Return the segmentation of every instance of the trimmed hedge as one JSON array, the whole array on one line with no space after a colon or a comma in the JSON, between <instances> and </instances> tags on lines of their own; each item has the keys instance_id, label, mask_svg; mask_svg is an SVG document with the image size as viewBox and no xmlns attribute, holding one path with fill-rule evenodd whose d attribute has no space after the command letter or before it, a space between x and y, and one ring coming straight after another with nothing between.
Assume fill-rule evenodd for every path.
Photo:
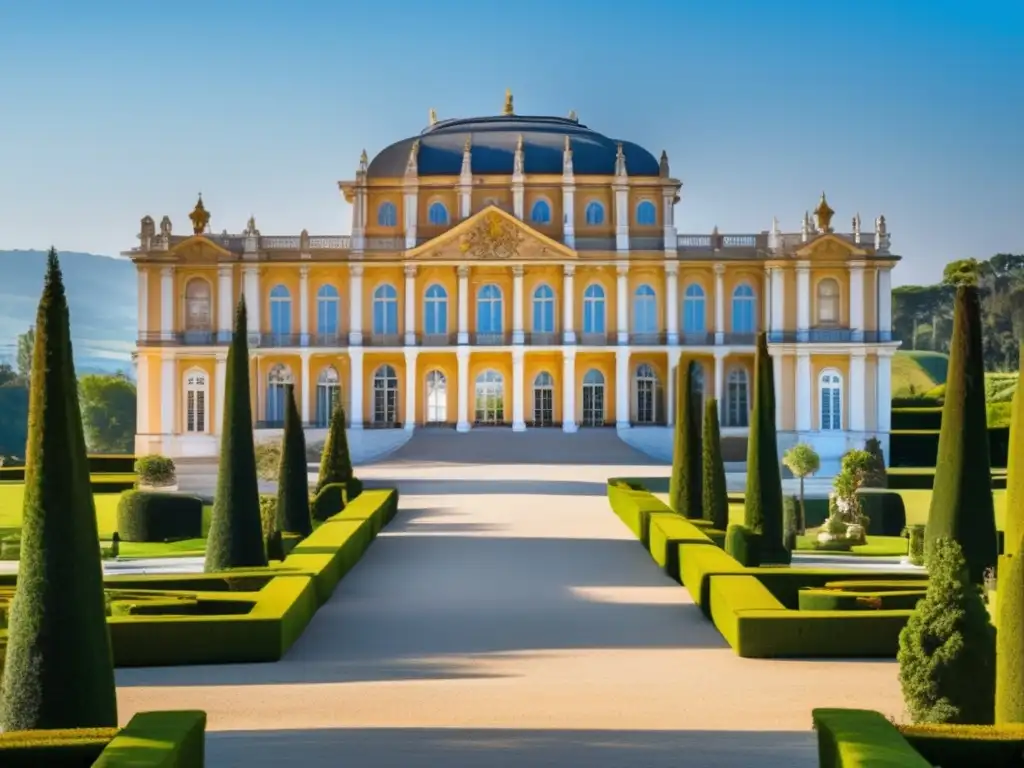
<instances>
[{"instance_id":1,"label":"trimmed hedge","mask_svg":"<svg viewBox=\"0 0 1024 768\"><path fill-rule=\"evenodd\" d=\"M890 434L890 467L935 467L937 460L940 429L900 430L894 429ZM987 428L991 467L1007 467L1009 448L1009 426Z\"/></svg>"},{"instance_id":2,"label":"trimmed hedge","mask_svg":"<svg viewBox=\"0 0 1024 768\"><path fill-rule=\"evenodd\" d=\"M848 592L834 588L804 588L799 591L799 611L820 611L851 610L855 611L874 610L913 610L920 599L924 597L925 588L904 591L890 590L873 591L865 590L856 590Z\"/></svg>"},{"instance_id":3,"label":"trimmed hedge","mask_svg":"<svg viewBox=\"0 0 1024 768\"><path fill-rule=\"evenodd\" d=\"M648 548L654 560L673 578L679 580L679 545L683 543L714 545L716 542L695 525L678 514L669 513L653 513L649 515L649 543Z\"/></svg>"},{"instance_id":4,"label":"trimmed hedge","mask_svg":"<svg viewBox=\"0 0 1024 768\"><path fill-rule=\"evenodd\" d=\"M131 542L163 542L168 540L198 538L202 536L203 503L199 497L172 493L140 491L129 491L121 494L117 510L117 531L122 541Z\"/></svg>"},{"instance_id":5,"label":"trimmed hedge","mask_svg":"<svg viewBox=\"0 0 1024 768\"><path fill-rule=\"evenodd\" d=\"M654 513L663 513L676 514L662 501L645 490L635 488L625 481L613 479L608 482L608 495L611 508L642 543L647 546L649 542L650 515Z\"/></svg>"},{"instance_id":6,"label":"trimmed hedge","mask_svg":"<svg viewBox=\"0 0 1024 768\"><path fill-rule=\"evenodd\" d=\"M748 567L759 567L760 561L761 535L742 525L734 524L727 528L724 548L728 555L734 558L742 565Z\"/></svg>"},{"instance_id":7,"label":"trimmed hedge","mask_svg":"<svg viewBox=\"0 0 1024 768\"><path fill-rule=\"evenodd\" d=\"M313 519L321 521L325 520L345 509L346 505L352 502L361 495L363 488L362 481L354 477L346 483L330 483L324 486L313 498L311 504L311 511Z\"/></svg>"},{"instance_id":8,"label":"trimmed hedge","mask_svg":"<svg viewBox=\"0 0 1024 768\"><path fill-rule=\"evenodd\" d=\"M891 414L891 429L896 431L907 430L933 430L937 431L941 428L942 412L942 406L933 407L893 407Z\"/></svg>"},{"instance_id":9,"label":"trimmed hedge","mask_svg":"<svg viewBox=\"0 0 1024 768\"><path fill-rule=\"evenodd\" d=\"M820 768L931 768L932 764L918 753L891 722L878 712L867 710L845 709L813 709L812 714L813 727L817 733Z\"/></svg>"},{"instance_id":10,"label":"trimmed hedge","mask_svg":"<svg viewBox=\"0 0 1024 768\"><path fill-rule=\"evenodd\" d=\"M944 768L1019 768L1024 765L1024 724L997 726L975 725L922 725L900 725L899 730L906 741L931 765L940 765Z\"/></svg>"},{"instance_id":11,"label":"trimmed hedge","mask_svg":"<svg viewBox=\"0 0 1024 768\"><path fill-rule=\"evenodd\" d=\"M88 768L93 765L105 748L119 732L117 728L83 728L79 729L16 731L0 733L0 764L6 768L37 768L42 765L51 768Z\"/></svg>"}]
</instances>

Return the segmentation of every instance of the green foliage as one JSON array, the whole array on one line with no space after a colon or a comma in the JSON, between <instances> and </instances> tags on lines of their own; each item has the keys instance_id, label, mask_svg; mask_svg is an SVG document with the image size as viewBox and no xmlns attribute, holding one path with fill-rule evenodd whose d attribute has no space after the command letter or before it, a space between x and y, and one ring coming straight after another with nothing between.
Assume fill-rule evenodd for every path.
<instances>
[{"instance_id":1,"label":"green foliage","mask_svg":"<svg viewBox=\"0 0 1024 768\"><path fill-rule=\"evenodd\" d=\"M820 457L808 443L798 443L785 452L783 456L783 463L799 481L799 503L793 521L792 532L789 525L783 525L784 535L788 542L791 535L793 537L792 546L785 546L791 552L795 547L795 535L804 533L806 526L806 516L804 508L804 482L806 477L815 474L820 468Z\"/></svg>"},{"instance_id":2,"label":"green foliage","mask_svg":"<svg viewBox=\"0 0 1024 768\"><path fill-rule=\"evenodd\" d=\"M728 501L726 476L722 454L718 414L718 401L714 398L708 398L705 407L703 423L702 452L702 494L703 518L709 522L714 529L725 530L728 525Z\"/></svg>"},{"instance_id":3,"label":"green foliage","mask_svg":"<svg viewBox=\"0 0 1024 768\"><path fill-rule=\"evenodd\" d=\"M1024 723L1024 555L1019 550L1017 554L1000 556L998 569L997 610L996 614L999 627L996 636L996 663L995 724Z\"/></svg>"},{"instance_id":4,"label":"green foliage","mask_svg":"<svg viewBox=\"0 0 1024 768\"><path fill-rule=\"evenodd\" d=\"M915 723L992 724L994 715L995 677L995 633L978 587L971 578L961 546L954 539L940 538L933 543L929 559L929 579L927 591L901 633L898 656L899 674L905 705Z\"/></svg>"},{"instance_id":5,"label":"green foliage","mask_svg":"<svg viewBox=\"0 0 1024 768\"><path fill-rule=\"evenodd\" d=\"M348 484L353 478L353 469L348 445L345 425L347 419L339 396L332 414L328 434L322 450L318 478L315 488L315 493L319 493L325 486L335 483Z\"/></svg>"},{"instance_id":6,"label":"green foliage","mask_svg":"<svg viewBox=\"0 0 1024 768\"><path fill-rule=\"evenodd\" d=\"M69 313L56 250L51 250L37 317L33 354L20 567L10 620L0 704L0 729L8 731L117 725L117 715L112 656L107 627L96 515L89 483L86 450L74 370Z\"/></svg>"},{"instance_id":7,"label":"green foliage","mask_svg":"<svg viewBox=\"0 0 1024 768\"><path fill-rule=\"evenodd\" d=\"M703 515L702 492L701 418L699 395L694 390L694 373L696 362L684 357L679 363L676 372L676 391L673 460L669 492L670 506L678 513L690 518L697 518Z\"/></svg>"},{"instance_id":8,"label":"green foliage","mask_svg":"<svg viewBox=\"0 0 1024 768\"><path fill-rule=\"evenodd\" d=\"M202 537L203 502L199 497L182 494L141 491L127 491L120 496L117 511L117 531L122 541L130 542L160 542Z\"/></svg>"},{"instance_id":9,"label":"green foliage","mask_svg":"<svg viewBox=\"0 0 1024 768\"><path fill-rule=\"evenodd\" d=\"M347 498L347 486L342 483L331 483L323 487L315 495L312 502L312 517L320 521L324 521L345 509Z\"/></svg>"},{"instance_id":10,"label":"green foliage","mask_svg":"<svg viewBox=\"0 0 1024 768\"><path fill-rule=\"evenodd\" d=\"M971 258L957 260L947 264L943 271L943 282L955 288L968 287L977 287L979 280L980 266L977 259Z\"/></svg>"},{"instance_id":11,"label":"green foliage","mask_svg":"<svg viewBox=\"0 0 1024 768\"><path fill-rule=\"evenodd\" d=\"M225 389L225 403L217 484L207 544L205 566L208 572L248 566L265 566L267 562L265 544L261 530L258 483L253 435L249 379L249 358L247 344L247 323L244 297L240 297L237 309L234 332L228 353Z\"/></svg>"},{"instance_id":12,"label":"green foliage","mask_svg":"<svg viewBox=\"0 0 1024 768\"><path fill-rule=\"evenodd\" d=\"M176 480L176 465L172 459L158 454L151 454L138 457L134 463L134 470L138 477L140 483L153 486L170 485L174 484Z\"/></svg>"},{"instance_id":13,"label":"green foliage","mask_svg":"<svg viewBox=\"0 0 1024 768\"><path fill-rule=\"evenodd\" d=\"M907 527L908 536L908 559L911 565L923 566L925 559L925 526L918 524Z\"/></svg>"},{"instance_id":14,"label":"green foliage","mask_svg":"<svg viewBox=\"0 0 1024 768\"><path fill-rule=\"evenodd\" d=\"M753 402L748 440L747 479L745 498L745 525L749 530L761 534L761 560L766 563L789 562L789 553L783 548L783 498L775 423L774 373L765 334L761 333L758 337L755 359Z\"/></svg>"},{"instance_id":15,"label":"green foliage","mask_svg":"<svg viewBox=\"0 0 1024 768\"><path fill-rule=\"evenodd\" d=\"M991 488L991 477L984 397L979 298L977 288L962 287L957 290L955 301L954 326L947 383L947 396L943 409L935 479L926 534L926 561L935 540L948 537L960 543L973 583L981 584L985 570L996 565L997 551L996 527Z\"/></svg>"},{"instance_id":16,"label":"green foliage","mask_svg":"<svg viewBox=\"0 0 1024 768\"><path fill-rule=\"evenodd\" d=\"M760 553L761 547L761 536L742 525L734 524L727 527L724 547L724 551L745 567L758 567L761 563Z\"/></svg>"},{"instance_id":17,"label":"green foliage","mask_svg":"<svg viewBox=\"0 0 1024 768\"><path fill-rule=\"evenodd\" d=\"M264 541L268 542L274 533L278 531L278 497L274 494L260 494L259 500L261 523L261 529Z\"/></svg>"},{"instance_id":18,"label":"green foliage","mask_svg":"<svg viewBox=\"0 0 1024 768\"><path fill-rule=\"evenodd\" d=\"M279 440L268 439L261 441L254 446L258 479L266 481L272 481L277 479L282 458L283 450L283 443Z\"/></svg>"},{"instance_id":19,"label":"green foliage","mask_svg":"<svg viewBox=\"0 0 1024 768\"><path fill-rule=\"evenodd\" d=\"M35 329L31 327L24 333L17 336L17 370L19 378L26 383L30 380L35 340Z\"/></svg>"},{"instance_id":20,"label":"green foliage","mask_svg":"<svg viewBox=\"0 0 1024 768\"><path fill-rule=\"evenodd\" d=\"M1024 395L1015 395L1013 399L1007 468L1007 486L1006 513L1004 517L1004 544L1007 555L1016 552L1024 533ZM1024 378L1024 369L1017 375ZM1024 388L1018 387L1018 392Z\"/></svg>"},{"instance_id":21,"label":"green foliage","mask_svg":"<svg viewBox=\"0 0 1024 768\"><path fill-rule=\"evenodd\" d=\"M136 429L137 397L135 384L123 373L109 375L92 374L81 377L78 382L85 432L89 450L95 453L129 453L133 451Z\"/></svg>"},{"instance_id":22,"label":"green foliage","mask_svg":"<svg viewBox=\"0 0 1024 768\"><path fill-rule=\"evenodd\" d=\"M797 549L797 538L801 531L804 516L800 508L801 501L797 498L790 496L784 496L783 521L783 534L784 546L788 551L792 552Z\"/></svg>"},{"instance_id":23,"label":"green foliage","mask_svg":"<svg viewBox=\"0 0 1024 768\"><path fill-rule=\"evenodd\" d=\"M286 407L283 440L283 450L279 473L277 501L278 531L308 536L312 531L309 498L308 470L304 432L299 412L295 401L293 384L286 385Z\"/></svg>"},{"instance_id":24,"label":"green foliage","mask_svg":"<svg viewBox=\"0 0 1024 768\"><path fill-rule=\"evenodd\" d=\"M888 484L887 473L884 456L880 440L874 436L866 441L864 450L871 458L866 463L863 472L861 487L870 488L886 488Z\"/></svg>"},{"instance_id":25,"label":"green foliage","mask_svg":"<svg viewBox=\"0 0 1024 768\"><path fill-rule=\"evenodd\" d=\"M880 713L868 710L842 709L816 709L812 711L813 727L817 733L819 761L819 768L930 768L933 764L921 756L901 735L896 726Z\"/></svg>"}]
</instances>

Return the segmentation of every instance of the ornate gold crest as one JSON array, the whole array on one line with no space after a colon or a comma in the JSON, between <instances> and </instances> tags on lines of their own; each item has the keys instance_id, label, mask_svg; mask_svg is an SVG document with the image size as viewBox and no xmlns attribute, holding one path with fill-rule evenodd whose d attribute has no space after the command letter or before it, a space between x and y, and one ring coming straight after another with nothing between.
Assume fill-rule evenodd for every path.
<instances>
[{"instance_id":1,"label":"ornate gold crest","mask_svg":"<svg viewBox=\"0 0 1024 768\"><path fill-rule=\"evenodd\" d=\"M473 258L488 259L508 259L518 255L518 248L523 239L523 235L515 225L500 215L492 212L486 216L460 239L459 247L461 252Z\"/></svg>"},{"instance_id":2,"label":"ornate gold crest","mask_svg":"<svg viewBox=\"0 0 1024 768\"><path fill-rule=\"evenodd\" d=\"M210 218L210 213L206 210L200 192L195 208L189 215L192 222L195 235L199 235L204 233L208 225Z\"/></svg>"}]
</instances>

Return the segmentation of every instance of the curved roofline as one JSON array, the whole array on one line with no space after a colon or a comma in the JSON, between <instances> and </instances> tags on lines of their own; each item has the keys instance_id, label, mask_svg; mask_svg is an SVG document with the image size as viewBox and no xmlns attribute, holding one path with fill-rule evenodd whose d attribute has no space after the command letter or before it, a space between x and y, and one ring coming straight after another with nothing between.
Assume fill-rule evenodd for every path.
<instances>
[{"instance_id":1,"label":"curved roofline","mask_svg":"<svg viewBox=\"0 0 1024 768\"><path fill-rule=\"evenodd\" d=\"M514 114L479 117L457 118L449 118L428 126L421 131L421 136L443 129L468 125L493 124L497 126L516 121L527 121L554 126L560 126L570 129L593 133L592 129L576 120L566 118L550 116L531 116Z\"/></svg>"}]
</instances>

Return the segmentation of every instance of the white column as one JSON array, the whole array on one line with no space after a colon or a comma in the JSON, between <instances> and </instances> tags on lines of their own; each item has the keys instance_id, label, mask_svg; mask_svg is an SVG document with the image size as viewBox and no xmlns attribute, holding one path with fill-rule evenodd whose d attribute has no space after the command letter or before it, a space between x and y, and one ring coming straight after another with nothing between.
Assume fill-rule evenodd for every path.
<instances>
[{"instance_id":1,"label":"white column","mask_svg":"<svg viewBox=\"0 0 1024 768\"><path fill-rule=\"evenodd\" d=\"M215 392L215 423L210 425L211 431L217 434L221 434L224 420L225 396L226 386L227 358L226 353L218 353L216 357L214 382Z\"/></svg>"},{"instance_id":2,"label":"white column","mask_svg":"<svg viewBox=\"0 0 1024 768\"><path fill-rule=\"evenodd\" d=\"M620 347L616 352L616 399L615 412L616 428L621 429L630 427L630 392L629 369L629 349Z\"/></svg>"},{"instance_id":3,"label":"white column","mask_svg":"<svg viewBox=\"0 0 1024 768\"><path fill-rule=\"evenodd\" d=\"M300 295L299 308L300 316L299 320L300 346L307 346L309 342L309 265L302 265L300 268ZM304 416L303 421L307 421Z\"/></svg>"},{"instance_id":4,"label":"white column","mask_svg":"<svg viewBox=\"0 0 1024 768\"><path fill-rule=\"evenodd\" d=\"M797 357L796 380L796 430L802 433L810 431L812 427L811 418L811 408L813 394L811 376L810 354L806 352L798 352Z\"/></svg>"},{"instance_id":5,"label":"white column","mask_svg":"<svg viewBox=\"0 0 1024 768\"><path fill-rule=\"evenodd\" d=\"M161 269L161 332L163 340L169 340L173 338L174 332L174 267L168 266Z\"/></svg>"},{"instance_id":6,"label":"white column","mask_svg":"<svg viewBox=\"0 0 1024 768\"><path fill-rule=\"evenodd\" d=\"M864 264L860 262L850 263L849 270L850 287L849 298L849 323L855 341L862 341L864 328L864 313L865 309L864 300Z\"/></svg>"},{"instance_id":7,"label":"white column","mask_svg":"<svg viewBox=\"0 0 1024 768\"><path fill-rule=\"evenodd\" d=\"M797 341L805 341L809 340L809 331L811 323L810 268L808 262L797 262L797 289Z\"/></svg>"},{"instance_id":8,"label":"white column","mask_svg":"<svg viewBox=\"0 0 1024 768\"><path fill-rule=\"evenodd\" d=\"M149 356L144 354L138 354L136 366L137 404L137 417L136 435L149 435L152 431L149 416Z\"/></svg>"},{"instance_id":9,"label":"white column","mask_svg":"<svg viewBox=\"0 0 1024 768\"><path fill-rule=\"evenodd\" d=\"M617 268L616 301L616 310L617 344L622 345L629 344L629 330L628 275L628 263L618 263Z\"/></svg>"},{"instance_id":10,"label":"white column","mask_svg":"<svg viewBox=\"0 0 1024 768\"><path fill-rule=\"evenodd\" d=\"M405 388L405 410L404 429L412 432L415 428L417 393L418 389L417 361L419 349L413 348L407 348L404 350L406 375Z\"/></svg>"},{"instance_id":11,"label":"white column","mask_svg":"<svg viewBox=\"0 0 1024 768\"><path fill-rule=\"evenodd\" d=\"M846 428L855 432L863 432L866 428L866 416L865 412L866 400L866 359L864 350L852 350L850 354L849 380L845 398L848 404L849 420Z\"/></svg>"},{"instance_id":12,"label":"white column","mask_svg":"<svg viewBox=\"0 0 1024 768\"><path fill-rule=\"evenodd\" d=\"M300 355L301 363L301 382L300 401L299 405L300 409L301 420L304 425L310 423L310 393L311 389L310 374L310 358L308 353L303 353Z\"/></svg>"},{"instance_id":13,"label":"white column","mask_svg":"<svg viewBox=\"0 0 1024 768\"><path fill-rule=\"evenodd\" d=\"M218 290L217 305L218 309L217 328L218 341L229 341L232 335L235 304L233 293L233 274L231 266L221 266L218 270Z\"/></svg>"},{"instance_id":14,"label":"white column","mask_svg":"<svg viewBox=\"0 0 1024 768\"><path fill-rule=\"evenodd\" d=\"M350 390L349 419L350 429L358 430L363 428L363 416L364 412L363 397L364 352L361 346L349 348L350 372Z\"/></svg>"},{"instance_id":15,"label":"white column","mask_svg":"<svg viewBox=\"0 0 1024 768\"><path fill-rule=\"evenodd\" d=\"M763 296L762 305L763 303L763 327L766 332L771 330L771 306L772 298L771 275L770 269L765 269Z\"/></svg>"},{"instance_id":16,"label":"white column","mask_svg":"<svg viewBox=\"0 0 1024 768\"><path fill-rule=\"evenodd\" d=\"M616 250L621 253L630 251L629 240L629 214L628 187L624 186L614 186L615 200L616 238Z\"/></svg>"},{"instance_id":17,"label":"white column","mask_svg":"<svg viewBox=\"0 0 1024 768\"><path fill-rule=\"evenodd\" d=\"M406 265L404 271L405 279L404 298L405 314L404 321L405 329L404 342L406 346L414 346L416 342L416 283L417 265Z\"/></svg>"},{"instance_id":18,"label":"white column","mask_svg":"<svg viewBox=\"0 0 1024 768\"><path fill-rule=\"evenodd\" d=\"M669 348L667 357L668 361L668 380L666 384L667 401L666 406L666 422L668 426L673 425L676 417L675 410L677 395L676 389L677 379L677 369L681 361L682 349L678 347Z\"/></svg>"},{"instance_id":19,"label":"white column","mask_svg":"<svg viewBox=\"0 0 1024 768\"><path fill-rule=\"evenodd\" d=\"M881 433L888 433L891 429L891 356L880 354L877 359L876 374L876 385L877 431Z\"/></svg>"},{"instance_id":20,"label":"white column","mask_svg":"<svg viewBox=\"0 0 1024 768\"><path fill-rule=\"evenodd\" d=\"M772 356L773 382L776 404L775 411L776 431L783 431L783 410L781 403L785 396L783 392L783 368L786 359L786 355L778 346Z\"/></svg>"},{"instance_id":21,"label":"white column","mask_svg":"<svg viewBox=\"0 0 1024 768\"><path fill-rule=\"evenodd\" d=\"M248 333L250 340L254 339L258 342L261 329L261 311L259 271L257 267L251 266L245 268L243 275L243 292L246 306Z\"/></svg>"},{"instance_id":22,"label":"white column","mask_svg":"<svg viewBox=\"0 0 1024 768\"><path fill-rule=\"evenodd\" d=\"M670 189L663 190L663 231L664 249L666 258L677 258L678 250L678 237L674 222L674 210L675 192Z\"/></svg>"},{"instance_id":23,"label":"white column","mask_svg":"<svg viewBox=\"0 0 1024 768\"><path fill-rule=\"evenodd\" d=\"M714 265L715 279L715 344L720 345L724 343L725 337L725 301L724 278L725 267L724 264L719 263Z\"/></svg>"},{"instance_id":24,"label":"white column","mask_svg":"<svg viewBox=\"0 0 1024 768\"><path fill-rule=\"evenodd\" d=\"M469 374L470 351L467 345L456 349L457 361L457 424L456 428L458 432L466 432L470 431L469 410Z\"/></svg>"},{"instance_id":25,"label":"white column","mask_svg":"<svg viewBox=\"0 0 1024 768\"><path fill-rule=\"evenodd\" d=\"M724 407L725 376L724 365L726 355L724 350L716 349L714 359L714 395L716 399L720 424L724 421L723 417L725 412Z\"/></svg>"},{"instance_id":26,"label":"white column","mask_svg":"<svg viewBox=\"0 0 1024 768\"><path fill-rule=\"evenodd\" d=\"M565 184L563 181L563 234L564 244L570 248L575 248L574 219L574 204L575 186L571 184Z\"/></svg>"},{"instance_id":27,"label":"white column","mask_svg":"<svg viewBox=\"0 0 1024 768\"><path fill-rule=\"evenodd\" d=\"M524 362L525 350L521 347L512 349L513 375L512 399L513 411L513 422L512 429L516 432L521 432L526 430L524 415L525 390L524 381Z\"/></svg>"},{"instance_id":28,"label":"white column","mask_svg":"<svg viewBox=\"0 0 1024 768\"><path fill-rule=\"evenodd\" d=\"M512 344L520 344L524 343L524 312L523 279L524 269L522 265L516 265L512 267L513 277L513 316L512 339Z\"/></svg>"},{"instance_id":29,"label":"white column","mask_svg":"<svg viewBox=\"0 0 1024 768\"><path fill-rule=\"evenodd\" d=\"M891 268L883 267L878 270L878 328L881 341L891 340L892 320Z\"/></svg>"},{"instance_id":30,"label":"white column","mask_svg":"<svg viewBox=\"0 0 1024 768\"><path fill-rule=\"evenodd\" d=\"M137 269L137 318L138 336L139 340L145 341L148 336L148 271L140 265Z\"/></svg>"},{"instance_id":31,"label":"white column","mask_svg":"<svg viewBox=\"0 0 1024 768\"><path fill-rule=\"evenodd\" d=\"M417 241L418 192L418 188L414 186L406 189L404 196L405 248L410 249L416 247Z\"/></svg>"},{"instance_id":32,"label":"white column","mask_svg":"<svg viewBox=\"0 0 1024 768\"><path fill-rule=\"evenodd\" d=\"M575 404L576 378L575 374L576 348L570 347L563 350L562 402L562 417L563 431L567 433L573 433L577 431L577 425L575 419L576 411Z\"/></svg>"},{"instance_id":33,"label":"white column","mask_svg":"<svg viewBox=\"0 0 1024 768\"><path fill-rule=\"evenodd\" d=\"M517 182L513 181L512 187L513 197L513 211L514 215L517 219L524 220L524 187L522 181Z\"/></svg>"},{"instance_id":34,"label":"white column","mask_svg":"<svg viewBox=\"0 0 1024 768\"><path fill-rule=\"evenodd\" d=\"M776 334L775 338L781 340L781 333L785 331L785 317L784 313L785 305L785 283L784 272L781 267L771 267L771 311L770 330Z\"/></svg>"},{"instance_id":35,"label":"white column","mask_svg":"<svg viewBox=\"0 0 1024 768\"><path fill-rule=\"evenodd\" d=\"M176 394L178 390L175 379L175 360L171 357L163 357L161 368L161 434L170 435L175 432L175 410Z\"/></svg>"},{"instance_id":36,"label":"white column","mask_svg":"<svg viewBox=\"0 0 1024 768\"><path fill-rule=\"evenodd\" d=\"M465 265L457 267L458 283L458 329L457 344L464 345L469 343L469 312L468 308L469 304L469 287L468 280L470 267ZM462 380L460 375L460 385Z\"/></svg>"},{"instance_id":37,"label":"white column","mask_svg":"<svg viewBox=\"0 0 1024 768\"><path fill-rule=\"evenodd\" d=\"M349 301L350 313L349 325L350 329L349 336L349 343L353 346L361 346L363 341L362 324L363 265L350 265ZM355 417L350 417L350 423L354 426L356 422Z\"/></svg>"},{"instance_id":38,"label":"white column","mask_svg":"<svg viewBox=\"0 0 1024 768\"><path fill-rule=\"evenodd\" d=\"M564 267L563 296L563 342L566 344L576 344L576 335L574 329L574 278L575 265L567 265Z\"/></svg>"},{"instance_id":39,"label":"white column","mask_svg":"<svg viewBox=\"0 0 1024 768\"><path fill-rule=\"evenodd\" d=\"M669 345L679 344L678 323L679 316L678 295L678 262L665 262L666 296L665 306L667 341Z\"/></svg>"}]
</instances>

